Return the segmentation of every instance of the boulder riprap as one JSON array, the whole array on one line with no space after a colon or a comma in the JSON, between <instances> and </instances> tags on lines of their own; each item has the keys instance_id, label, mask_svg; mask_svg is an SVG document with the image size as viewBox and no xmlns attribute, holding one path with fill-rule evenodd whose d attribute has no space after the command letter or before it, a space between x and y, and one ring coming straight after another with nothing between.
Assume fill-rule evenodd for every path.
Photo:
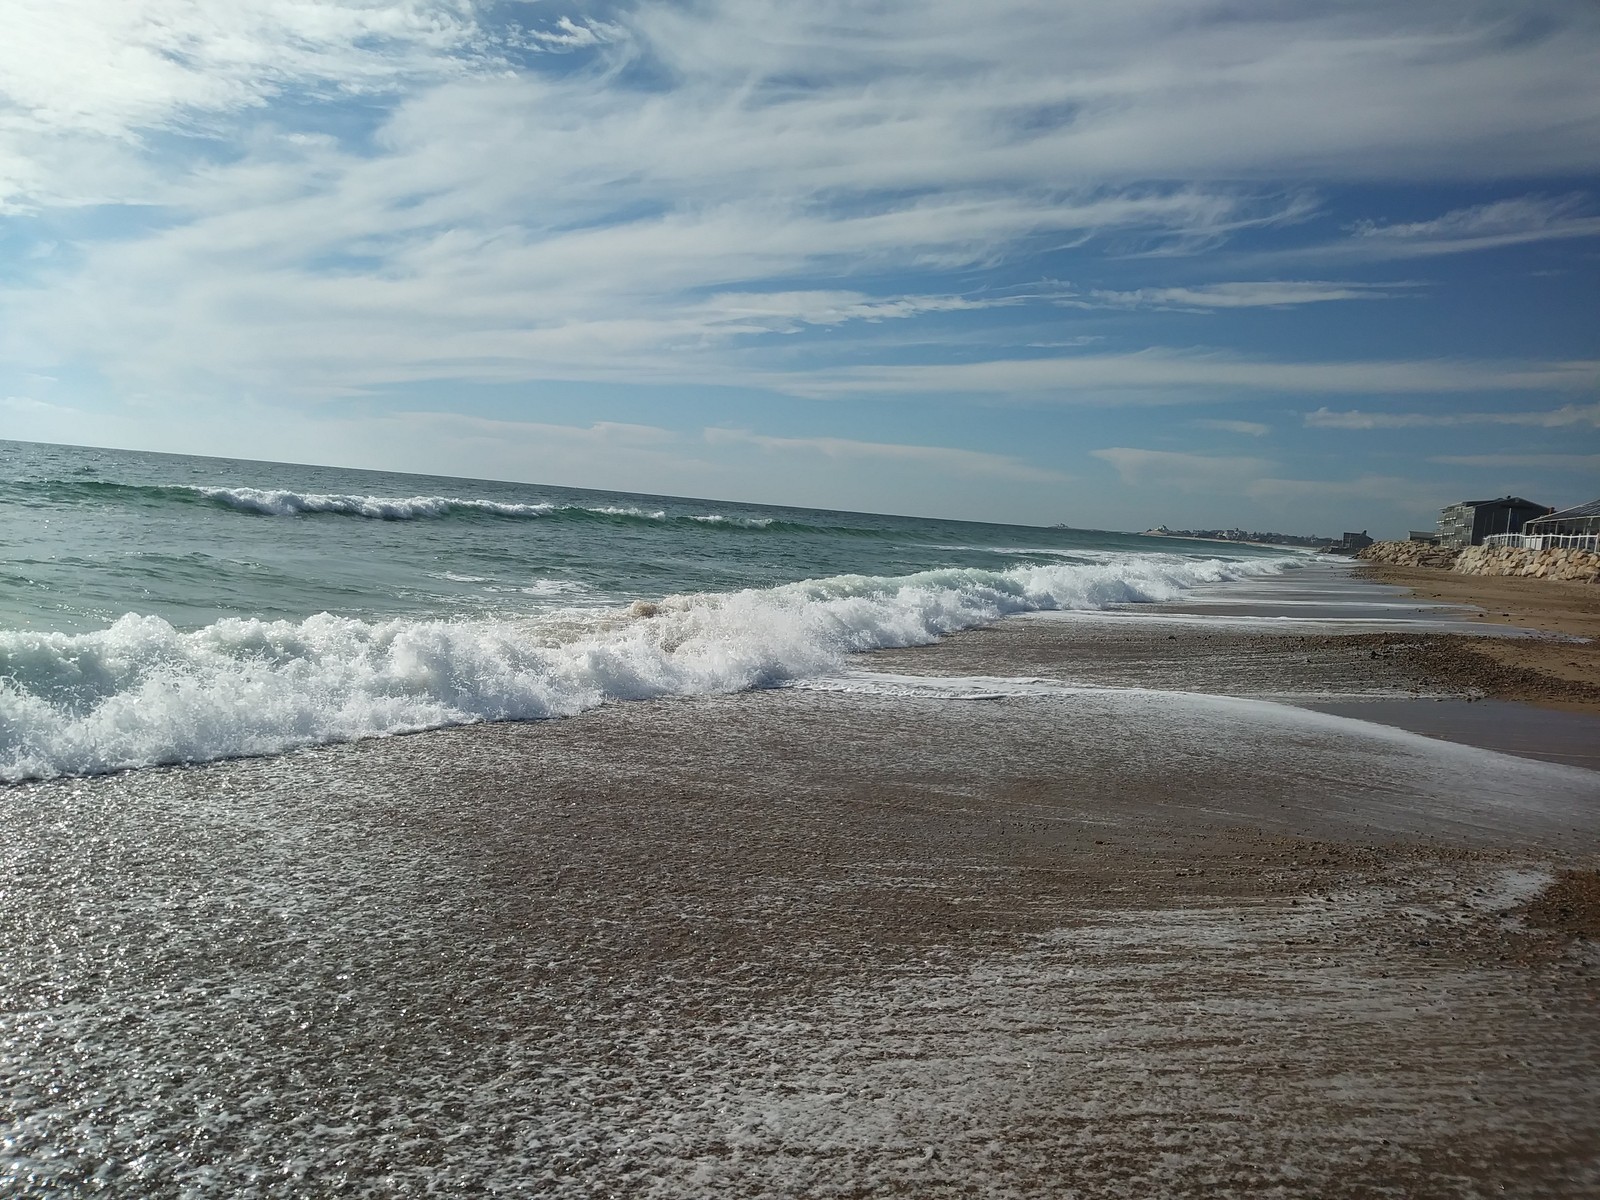
<instances>
[{"instance_id":1,"label":"boulder riprap","mask_svg":"<svg viewBox=\"0 0 1600 1200\"><path fill-rule=\"evenodd\" d=\"M1372 562L1411 567L1432 567L1470 575L1532 577L1581 582L1600 582L1600 551L1568 547L1535 550L1507 546L1479 545L1457 550L1414 541L1388 541L1375 543L1359 552L1358 557Z\"/></svg>"}]
</instances>

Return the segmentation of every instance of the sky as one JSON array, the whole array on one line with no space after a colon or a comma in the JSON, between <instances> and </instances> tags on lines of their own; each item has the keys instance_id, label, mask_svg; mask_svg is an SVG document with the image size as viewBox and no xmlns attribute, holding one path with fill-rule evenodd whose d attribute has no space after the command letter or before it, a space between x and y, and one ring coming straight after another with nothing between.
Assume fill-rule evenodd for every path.
<instances>
[{"instance_id":1,"label":"sky","mask_svg":"<svg viewBox=\"0 0 1600 1200\"><path fill-rule=\"evenodd\" d=\"M781 0L658 0L638 4L549 0L9 0L0 19L0 438L332 464L736 500L1109 529L1227 527L1318 534L1429 528L1445 503L1510 493L1561 507L1600 497L1600 13L1593 0L1113 0Z\"/></svg>"}]
</instances>

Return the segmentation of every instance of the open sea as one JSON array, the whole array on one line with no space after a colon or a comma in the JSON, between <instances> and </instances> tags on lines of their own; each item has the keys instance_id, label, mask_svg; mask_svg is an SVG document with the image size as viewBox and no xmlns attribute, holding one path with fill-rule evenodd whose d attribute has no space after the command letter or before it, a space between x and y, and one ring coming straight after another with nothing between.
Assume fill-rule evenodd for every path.
<instances>
[{"instance_id":1,"label":"open sea","mask_svg":"<svg viewBox=\"0 0 1600 1200\"><path fill-rule=\"evenodd\" d=\"M1020 612L1171 600L1192 586L1281 571L1305 560L1300 553L1092 531L884 516L367 471L0 441L0 779L11 781L247 756L468 723L569 717L610 702L774 688L839 669L852 652L923 643Z\"/></svg>"}]
</instances>

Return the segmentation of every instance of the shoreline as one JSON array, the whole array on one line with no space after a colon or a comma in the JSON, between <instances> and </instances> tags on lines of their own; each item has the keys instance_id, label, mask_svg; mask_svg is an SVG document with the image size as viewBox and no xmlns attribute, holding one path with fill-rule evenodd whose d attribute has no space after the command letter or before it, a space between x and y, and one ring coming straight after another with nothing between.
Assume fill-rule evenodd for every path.
<instances>
[{"instance_id":1,"label":"shoreline","mask_svg":"<svg viewBox=\"0 0 1600 1200\"><path fill-rule=\"evenodd\" d=\"M1502 624L1544 632L1591 638L1600 636L1600 586L1582 582L1502 576L1468 575L1435 568L1398 566L1362 561L1354 564L1354 577L1406 589L1414 596L1447 604L1475 606L1483 611L1469 618L1485 624Z\"/></svg>"},{"instance_id":2,"label":"shoreline","mask_svg":"<svg viewBox=\"0 0 1600 1200\"><path fill-rule=\"evenodd\" d=\"M1479 625L1509 627L1543 636L1503 639L1487 635L1444 644L1426 657L1440 679L1454 681L1492 697L1574 712L1600 713L1600 585L1529 578L1459 575L1444 570L1363 563L1356 568L1356 577L1404 589L1417 598L1450 605L1469 605L1481 610L1466 617Z\"/></svg>"},{"instance_id":3,"label":"shoreline","mask_svg":"<svg viewBox=\"0 0 1600 1200\"><path fill-rule=\"evenodd\" d=\"M1600 1038L1592 881L1600 864L1600 773L1452 744L1283 702L1291 695L1405 698L1431 685L1371 638L1459 634L1339 633L1218 608L1239 591L1156 612L1035 614L920 647L861 655L859 670L813 687L611 705L565 720L459 727L244 760L16 785L7 798L31 817L0 826L11 903L1 912L0 1071L14 1099L13 1161L39 1195L70 1193L107 1171L111 1192L176 1190L179 1179L252 1195L269 1179L308 1192L528 1191L549 1195L995 1195L1348 1197L1494 1190L1583 1197L1600 1181ZM1283 610L1332 576L1271 590Z\"/></svg>"}]
</instances>

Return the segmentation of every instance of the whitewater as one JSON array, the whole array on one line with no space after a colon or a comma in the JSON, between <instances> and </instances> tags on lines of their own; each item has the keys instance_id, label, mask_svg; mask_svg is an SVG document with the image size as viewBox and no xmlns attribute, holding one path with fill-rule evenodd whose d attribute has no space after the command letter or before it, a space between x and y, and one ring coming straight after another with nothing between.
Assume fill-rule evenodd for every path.
<instances>
[{"instance_id":1,"label":"whitewater","mask_svg":"<svg viewBox=\"0 0 1600 1200\"><path fill-rule=\"evenodd\" d=\"M742 692L831 675L855 652L920 644L1020 613L1168 601L1193 587L1293 568L1301 556L1211 544L1158 542L1115 534L767 508L462 480L430 481L353 471L1 444L13 467L0 491L0 531L14 551L0 576L0 781L22 780L248 756L477 722L571 717L609 702Z\"/></svg>"}]
</instances>

